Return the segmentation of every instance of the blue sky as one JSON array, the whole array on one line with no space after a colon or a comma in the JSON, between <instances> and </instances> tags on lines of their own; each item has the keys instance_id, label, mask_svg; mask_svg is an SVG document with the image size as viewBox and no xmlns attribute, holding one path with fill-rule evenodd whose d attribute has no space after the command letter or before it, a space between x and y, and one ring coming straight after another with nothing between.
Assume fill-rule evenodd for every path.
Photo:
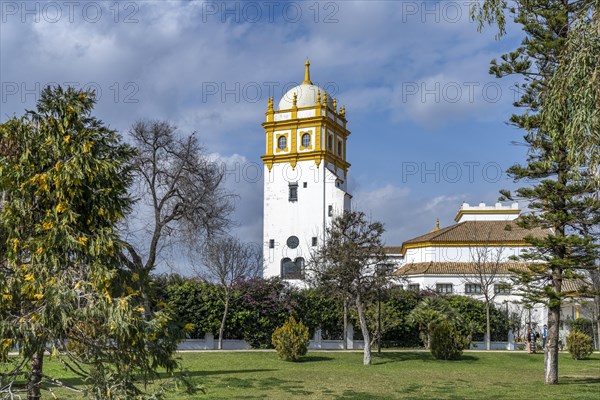
<instances>
[{"instance_id":1,"label":"blue sky","mask_svg":"<svg viewBox=\"0 0 600 400\"><path fill-rule=\"evenodd\" d=\"M521 139L523 133L507 124L515 96L512 79L497 79L487 74L490 60L516 48L523 34L511 25L506 36L497 42L494 27L479 33L469 18L469 1L230 1L136 1L42 2L2 1L0 32L0 122L33 106L41 88L50 82L95 88L100 93L96 115L125 135L129 126L139 118L165 119L175 123L184 134L196 130L209 153L227 166L227 187L238 194L236 234L249 241L260 242L262 229L262 180L255 174L264 150L262 123L269 95L275 96L275 105L288 88L302 81L305 57L311 60L311 79L336 95L339 105L345 105L351 136L348 143L349 179L354 206L386 224L386 244L393 245L433 229L437 217L443 227L451 224L460 203L496 202L499 189L515 187L503 171L513 163L524 160L526 148L510 144Z\"/></svg>"}]
</instances>

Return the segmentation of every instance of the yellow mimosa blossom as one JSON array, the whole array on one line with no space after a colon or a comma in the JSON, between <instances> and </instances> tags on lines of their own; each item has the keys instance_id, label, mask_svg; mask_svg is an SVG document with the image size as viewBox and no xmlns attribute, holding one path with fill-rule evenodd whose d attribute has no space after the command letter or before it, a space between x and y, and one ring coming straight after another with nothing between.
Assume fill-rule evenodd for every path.
<instances>
[{"instance_id":1,"label":"yellow mimosa blossom","mask_svg":"<svg viewBox=\"0 0 600 400\"><path fill-rule=\"evenodd\" d=\"M109 303L112 303L112 299L109 293L106 288L104 289L103 290L103 294L106 299L107 299Z\"/></svg>"},{"instance_id":2,"label":"yellow mimosa blossom","mask_svg":"<svg viewBox=\"0 0 600 400\"><path fill-rule=\"evenodd\" d=\"M33 281L34 279L34 278L33 274L29 273L31 274L26 274L24 277L25 280L28 281Z\"/></svg>"},{"instance_id":3,"label":"yellow mimosa blossom","mask_svg":"<svg viewBox=\"0 0 600 400\"><path fill-rule=\"evenodd\" d=\"M43 253L44 249L43 246L40 246L35 252L35 254L39 255L39 254Z\"/></svg>"},{"instance_id":4,"label":"yellow mimosa blossom","mask_svg":"<svg viewBox=\"0 0 600 400\"><path fill-rule=\"evenodd\" d=\"M57 205L56 210L58 213L62 213L67 209L67 205L63 202L61 202Z\"/></svg>"},{"instance_id":5,"label":"yellow mimosa blossom","mask_svg":"<svg viewBox=\"0 0 600 400\"><path fill-rule=\"evenodd\" d=\"M78 243L82 245L86 245L89 239L87 238L89 237L84 236L80 236L77 240Z\"/></svg>"},{"instance_id":6,"label":"yellow mimosa blossom","mask_svg":"<svg viewBox=\"0 0 600 400\"><path fill-rule=\"evenodd\" d=\"M145 309L142 307L138 307L134 310L141 313L143 313Z\"/></svg>"},{"instance_id":7,"label":"yellow mimosa blossom","mask_svg":"<svg viewBox=\"0 0 600 400\"><path fill-rule=\"evenodd\" d=\"M19 240L15 238L14 240L13 238L13 251L17 251L18 246L19 242Z\"/></svg>"},{"instance_id":8,"label":"yellow mimosa blossom","mask_svg":"<svg viewBox=\"0 0 600 400\"><path fill-rule=\"evenodd\" d=\"M53 226L52 222L47 221L42 224L42 225L45 230L49 230L53 228Z\"/></svg>"},{"instance_id":9,"label":"yellow mimosa blossom","mask_svg":"<svg viewBox=\"0 0 600 400\"><path fill-rule=\"evenodd\" d=\"M13 296L7 293L4 293L2 296L3 301L10 302L11 300L12 302Z\"/></svg>"},{"instance_id":10,"label":"yellow mimosa blossom","mask_svg":"<svg viewBox=\"0 0 600 400\"><path fill-rule=\"evenodd\" d=\"M40 300L44 298L44 294L38 293L34 295L34 297L36 300Z\"/></svg>"},{"instance_id":11,"label":"yellow mimosa blossom","mask_svg":"<svg viewBox=\"0 0 600 400\"><path fill-rule=\"evenodd\" d=\"M70 141L71 135L66 135L64 139L66 143L69 143Z\"/></svg>"},{"instance_id":12,"label":"yellow mimosa blossom","mask_svg":"<svg viewBox=\"0 0 600 400\"><path fill-rule=\"evenodd\" d=\"M84 145L83 152L85 154L89 152L92 147L93 147L94 143L93 141L89 141Z\"/></svg>"}]
</instances>

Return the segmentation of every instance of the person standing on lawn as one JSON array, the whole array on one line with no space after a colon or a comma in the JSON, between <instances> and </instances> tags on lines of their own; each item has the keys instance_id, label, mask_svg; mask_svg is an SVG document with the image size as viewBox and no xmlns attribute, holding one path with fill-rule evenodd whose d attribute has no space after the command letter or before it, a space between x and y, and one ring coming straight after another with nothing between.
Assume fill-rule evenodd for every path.
<instances>
[{"instance_id":1,"label":"person standing on lawn","mask_svg":"<svg viewBox=\"0 0 600 400\"><path fill-rule=\"evenodd\" d=\"M545 324L543 325L542 336L542 348L546 348L545 347L547 336L547 325Z\"/></svg>"},{"instance_id":2,"label":"person standing on lawn","mask_svg":"<svg viewBox=\"0 0 600 400\"><path fill-rule=\"evenodd\" d=\"M531 328L528 328L527 335L527 349L529 354L535 353L536 349L536 335L535 331Z\"/></svg>"}]
</instances>

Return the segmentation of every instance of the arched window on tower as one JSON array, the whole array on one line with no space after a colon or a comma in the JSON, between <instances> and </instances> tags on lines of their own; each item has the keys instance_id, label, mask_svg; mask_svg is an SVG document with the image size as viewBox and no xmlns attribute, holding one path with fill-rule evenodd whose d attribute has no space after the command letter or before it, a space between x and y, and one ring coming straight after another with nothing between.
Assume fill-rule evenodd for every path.
<instances>
[{"instance_id":1,"label":"arched window on tower","mask_svg":"<svg viewBox=\"0 0 600 400\"><path fill-rule=\"evenodd\" d=\"M310 147L311 143L311 135L307 133L306 133L302 135L302 147L306 148Z\"/></svg>"},{"instance_id":2,"label":"arched window on tower","mask_svg":"<svg viewBox=\"0 0 600 400\"><path fill-rule=\"evenodd\" d=\"M285 150L287 146L287 140L285 136L280 136L278 139L278 148L281 150Z\"/></svg>"},{"instance_id":3,"label":"arched window on tower","mask_svg":"<svg viewBox=\"0 0 600 400\"><path fill-rule=\"evenodd\" d=\"M291 259L286 257L281 260L281 275L282 279L303 279L304 275L304 270L305 260L301 257L295 259L295 261L291 261Z\"/></svg>"}]
</instances>

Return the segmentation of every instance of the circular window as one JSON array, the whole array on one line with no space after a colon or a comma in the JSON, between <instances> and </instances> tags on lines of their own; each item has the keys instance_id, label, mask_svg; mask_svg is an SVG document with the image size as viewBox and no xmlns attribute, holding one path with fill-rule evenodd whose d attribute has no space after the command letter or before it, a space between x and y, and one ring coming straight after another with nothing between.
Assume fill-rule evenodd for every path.
<instances>
[{"instance_id":1,"label":"circular window","mask_svg":"<svg viewBox=\"0 0 600 400\"><path fill-rule=\"evenodd\" d=\"M286 243L289 248L293 249L297 248L299 244L299 240L298 237L294 236L290 236L287 240L287 242Z\"/></svg>"},{"instance_id":2,"label":"circular window","mask_svg":"<svg viewBox=\"0 0 600 400\"><path fill-rule=\"evenodd\" d=\"M287 146L287 141L285 136L280 136L278 139L278 148L281 150L285 150Z\"/></svg>"}]
</instances>

